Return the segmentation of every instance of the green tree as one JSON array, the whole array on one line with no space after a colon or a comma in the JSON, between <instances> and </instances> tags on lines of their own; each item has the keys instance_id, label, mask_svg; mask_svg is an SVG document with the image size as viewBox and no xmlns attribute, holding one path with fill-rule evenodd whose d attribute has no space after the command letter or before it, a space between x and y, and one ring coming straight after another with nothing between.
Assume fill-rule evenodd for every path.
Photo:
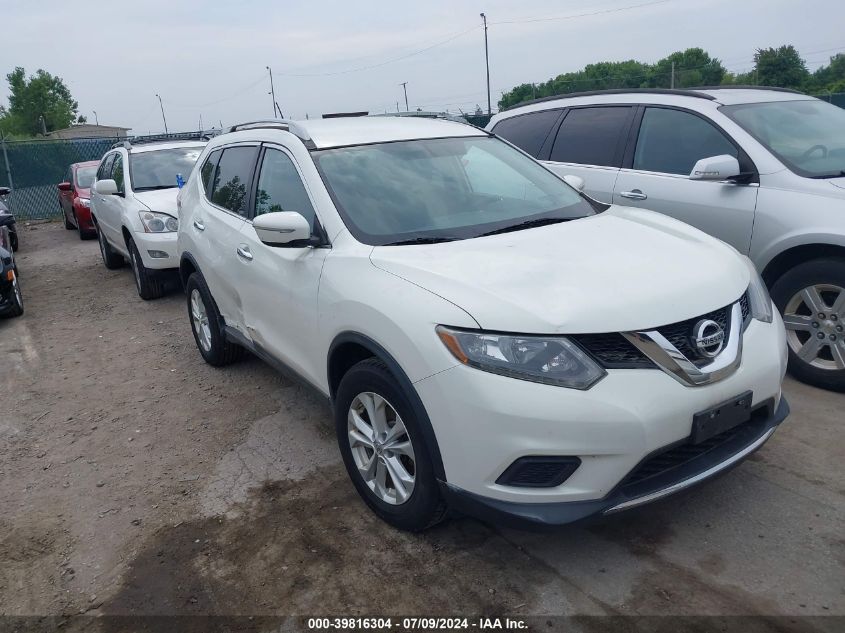
<instances>
[{"instance_id":1,"label":"green tree","mask_svg":"<svg viewBox=\"0 0 845 633\"><path fill-rule=\"evenodd\" d=\"M719 59L713 58L701 48L690 48L683 51L678 51L660 60L652 66L648 83L648 87L668 88L672 86L672 66L674 61L674 88L684 88L698 86L714 86L721 85L727 72Z\"/></svg>"},{"instance_id":2,"label":"green tree","mask_svg":"<svg viewBox=\"0 0 845 633\"><path fill-rule=\"evenodd\" d=\"M753 73L756 79L754 85L772 86L795 89L802 89L811 77L804 61L794 46L790 45L785 45L778 48L758 49L754 56L755 65Z\"/></svg>"},{"instance_id":3,"label":"green tree","mask_svg":"<svg viewBox=\"0 0 845 633\"><path fill-rule=\"evenodd\" d=\"M9 132L26 135L36 135L41 133L44 127L48 132L70 126L77 118L78 104L61 78L53 75L41 69L27 78L24 68L16 67L7 77L10 93L8 110L2 119L4 125L10 127Z\"/></svg>"},{"instance_id":4,"label":"green tree","mask_svg":"<svg viewBox=\"0 0 845 633\"><path fill-rule=\"evenodd\" d=\"M845 92L845 54L840 53L830 58L829 65L818 68L813 74L809 84L810 91L817 94L826 92L830 93Z\"/></svg>"}]
</instances>

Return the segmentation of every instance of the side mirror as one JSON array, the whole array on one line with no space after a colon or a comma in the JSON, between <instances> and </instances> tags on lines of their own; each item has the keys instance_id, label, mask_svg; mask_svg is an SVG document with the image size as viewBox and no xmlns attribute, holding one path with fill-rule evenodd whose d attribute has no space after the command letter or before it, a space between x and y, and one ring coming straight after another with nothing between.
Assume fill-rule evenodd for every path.
<instances>
[{"instance_id":1,"label":"side mirror","mask_svg":"<svg viewBox=\"0 0 845 633\"><path fill-rule=\"evenodd\" d=\"M735 157L728 155L721 155L700 159L694 166L688 178L694 180L723 181L741 174L740 166L738 161Z\"/></svg>"},{"instance_id":2,"label":"side mirror","mask_svg":"<svg viewBox=\"0 0 845 633\"><path fill-rule=\"evenodd\" d=\"M563 180L573 188L581 193L583 191L585 184L584 179L580 177L575 175L568 174L563 176Z\"/></svg>"},{"instance_id":3,"label":"side mirror","mask_svg":"<svg viewBox=\"0 0 845 633\"><path fill-rule=\"evenodd\" d=\"M72 186L70 182L63 182L58 184L58 190L64 192L69 192L72 190Z\"/></svg>"},{"instance_id":4,"label":"side mirror","mask_svg":"<svg viewBox=\"0 0 845 633\"><path fill-rule=\"evenodd\" d=\"M96 192L102 195L113 195L118 193L118 189L116 183L113 179L104 179L96 181L94 188Z\"/></svg>"},{"instance_id":5,"label":"side mirror","mask_svg":"<svg viewBox=\"0 0 845 633\"><path fill-rule=\"evenodd\" d=\"M288 211L286 212L273 212L260 215L254 218L253 227L259 239L265 244L272 246L302 247L311 245L311 228L309 223L300 213Z\"/></svg>"},{"instance_id":6,"label":"side mirror","mask_svg":"<svg viewBox=\"0 0 845 633\"><path fill-rule=\"evenodd\" d=\"M0 187L0 196L5 196L10 194L11 192L10 188L6 187Z\"/></svg>"}]
</instances>

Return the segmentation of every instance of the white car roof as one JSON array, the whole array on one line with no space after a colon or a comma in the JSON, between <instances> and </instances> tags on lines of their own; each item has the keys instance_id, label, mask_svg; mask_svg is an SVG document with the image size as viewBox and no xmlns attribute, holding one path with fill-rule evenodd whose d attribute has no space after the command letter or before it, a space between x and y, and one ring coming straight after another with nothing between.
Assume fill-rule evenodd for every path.
<instances>
[{"instance_id":1,"label":"white car roof","mask_svg":"<svg viewBox=\"0 0 845 633\"><path fill-rule=\"evenodd\" d=\"M240 130L214 137L214 146L218 143L257 137L271 138L274 130L285 129L300 137L310 149L318 149L386 142L432 138L486 136L486 132L471 125L449 120L421 117L369 116L289 121L284 120L250 123L234 126Z\"/></svg>"},{"instance_id":2,"label":"white car roof","mask_svg":"<svg viewBox=\"0 0 845 633\"><path fill-rule=\"evenodd\" d=\"M139 145L132 145L128 151L133 154L159 150L179 148L180 147L194 147L202 149L206 145L207 141L192 139L194 140L170 141L159 141L137 144Z\"/></svg>"}]
</instances>

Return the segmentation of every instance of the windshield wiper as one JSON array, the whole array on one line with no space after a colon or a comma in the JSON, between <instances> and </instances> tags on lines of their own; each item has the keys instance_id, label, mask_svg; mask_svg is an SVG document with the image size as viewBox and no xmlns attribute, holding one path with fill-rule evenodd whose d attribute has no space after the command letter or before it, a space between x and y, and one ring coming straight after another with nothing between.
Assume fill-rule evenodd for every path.
<instances>
[{"instance_id":1,"label":"windshield wiper","mask_svg":"<svg viewBox=\"0 0 845 633\"><path fill-rule=\"evenodd\" d=\"M557 217L555 218L541 218L527 221L493 230L482 234L479 237L489 236L531 228L568 221L575 218L563 218Z\"/></svg>"},{"instance_id":2,"label":"windshield wiper","mask_svg":"<svg viewBox=\"0 0 845 633\"><path fill-rule=\"evenodd\" d=\"M164 189L174 188L178 185L173 184L171 185L167 184L158 185L137 187L134 188L134 192L145 191L161 190Z\"/></svg>"},{"instance_id":3,"label":"windshield wiper","mask_svg":"<svg viewBox=\"0 0 845 633\"><path fill-rule=\"evenodd\" d=\"M448 242L454 241L458 239L453 237L436 237L433 236L429 237L420 237L383 244L386 246L399 246L406 245L429 244Z\"/></svg>"},{"instance_id":4,"label":"windshield wiper","mask_svg":"<svg viewBox=\"0 0 845 633\"><path fill-rule=\"evenodd\" d=\"M824 174L810 176L810 178L815 179L823 179L836 178L845 176L845 170L840 170L837 172L835 172Z\"/></svg>"}]
</instances>

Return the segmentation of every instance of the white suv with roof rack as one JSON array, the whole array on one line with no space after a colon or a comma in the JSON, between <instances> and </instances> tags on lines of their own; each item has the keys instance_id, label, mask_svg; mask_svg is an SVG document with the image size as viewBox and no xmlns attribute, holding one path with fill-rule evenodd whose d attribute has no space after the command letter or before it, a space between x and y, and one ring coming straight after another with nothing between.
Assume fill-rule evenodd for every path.
<instances>
[{"instance_id":1,"label":"white suv with roof rack","mask_svg":"<svg viewBox=\"0 0 845 633\"><path fill-rule=\"evenodd\" d=\"M494 116L486 128L519 147L557 173L581 177L587 194L600 201L650 209L677 218L723 240L751 258L766 282L786 324L791 373L804 382L845 392L845 110L806 95L782 89L723 87L680 90L612 90L547 98L520 105Z\"/></svg>"},{"instance_id":2,"label":"white suv with roof rack","mask_svg":"<svg viewBox=\"0 0 845 633\"><path fill-rule=\"evenodd\" d=\"M155 138L135 139L115 145L100 161L91 195L91 213L96 229L103 261L108 269L120 268L127 259L132 268L138 294L145 300L159 298L163 293L166 279L178 269L179 261L176 249L176 231L178 227L178 213L176 198L180 185L189 175L206 142L205 137L182 140Z\"/></svg>"},{"instance_id":3,"label":"white suv with roof rack","mask_svg":"<svg viewBox=\"0 0 845 633\"><path fill-rule=\"evenodd\" d=\"M752 263L726 245L689 226L656 213L592 202L527 155L478 128L448 121L413 118L364 118L246 124L209 141L180 196L178 248L190 322L198 350L209 365L225 365L249 350L276 367L293 372L331 403L341 455L358 493L378 515L399 528L420 530L440 520L448 508L484 517L549 525L634 507L688 487L733 466L766 442L789 411L780 389L787 357L783 326Z\"/></svg>"}]
</instances>

